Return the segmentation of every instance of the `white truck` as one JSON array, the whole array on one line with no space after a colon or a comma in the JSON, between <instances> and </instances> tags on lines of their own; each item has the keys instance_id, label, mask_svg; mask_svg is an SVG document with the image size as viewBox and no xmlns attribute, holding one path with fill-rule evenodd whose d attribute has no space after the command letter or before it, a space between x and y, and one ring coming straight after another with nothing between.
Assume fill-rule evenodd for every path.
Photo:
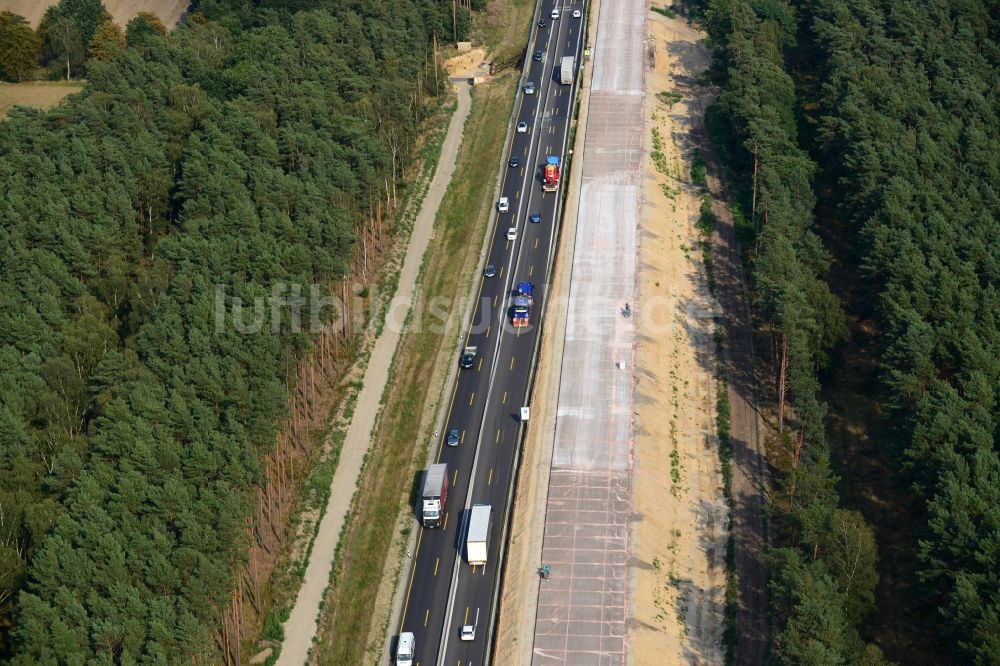
<instances>
[{"instance_id":1,"label":"white truck","mask_svg":"<svg viewBox=\"0 0 1000 666\"><path fill-rule=\"evenodd\" d=\"M562 58L560 68L560 84L569 85L573 83L575 76L575 58L572 56L566 56Z\"/></svg>"},{"instance_id":2,"label":"white truck","mask_svg":"<svg viewBox=\"0 0 1000 666\"><path fill-rule=\"evenodd\" d=\"M402 632L397 643L395 666L412 666L414 660L415 648L415 635L411 632Z\"/></svg>"},{"instance_id":3,"label":"white truck","mask_svg":"<svg viewBox=\"0 0 1000 666\"><path fill-rule=\"evenodd\" d=\"M488 558L489 539L492 521L492 513L491 506L487 504L475 504L471 508L468 530L467 534L466 551L467 560L470 565L486 565Z\"/></svg>"},{"instance_id":4,"label":"white truck","mask_svg":"<svg viewBox=\"0 0 1000 666\"><path fill-rule=\"evenodd\" d=\"M428 528L439 527L441 524L448 491L448 467L446 463L430 464L425 475L422 496L421 519L423 526Z\"/></svg>"}]
</instances>

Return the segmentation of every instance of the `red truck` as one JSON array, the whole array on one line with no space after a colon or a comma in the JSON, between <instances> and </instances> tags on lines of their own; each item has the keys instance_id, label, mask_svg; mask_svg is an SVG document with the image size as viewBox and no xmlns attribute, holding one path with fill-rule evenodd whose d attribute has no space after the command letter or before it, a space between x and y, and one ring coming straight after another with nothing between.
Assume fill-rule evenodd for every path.
<instances>
[{"instance_id":1,"label":"red truck","mask_svg":"<svg viewBox=\"0 0 1000 666\"><path fill-rule=\"evenodd\" d=\"M555 192L559 189L560 169L560 159L556 156L547 156L546 163L543 169L543 191L548 192Z\"/></svg>"}]
</instances>

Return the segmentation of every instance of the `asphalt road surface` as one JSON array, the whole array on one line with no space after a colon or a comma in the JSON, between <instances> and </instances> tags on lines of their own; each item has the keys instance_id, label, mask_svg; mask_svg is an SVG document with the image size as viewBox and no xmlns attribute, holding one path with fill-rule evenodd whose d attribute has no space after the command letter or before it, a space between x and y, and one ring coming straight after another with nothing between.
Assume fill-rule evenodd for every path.
<instances>
[{"instance_id":1,"label":"asphalt road surface","mask_svg":"<svg viewBox=\"0 0 1000 666\"><path fill-rule=\"evenodd\" d=\"M486 263L496 266L497 276L481 279L478 301L466 344L479 347L475 367L459 372L436 459L449 465L450 486L442 528L420 529L398 631L414 632L417 666L440 664L475 666L487 663L487 640L496 619L490 615L500 566L501 535L512 478L516 444L520 443L520 409L527 395L529 375L538 331L538 315L544 308L558 209L558 193L543 193L541 186L542 167L547 155L557 155L565 161L565 148L576 85L560 85L559 68L563 56L572 55L578 67L581 61L585 18L572 18L573 10L585 11L585 0L541 0L541 16L546 21L526 50L527 81L534 83L535 94L523 94L514 123L525 122L529 131L514 134L510 154L503 157L505 164L516 155L521 165L506 169L501 195L510 199L510 213L501 213ZM470 505L490 503L494 514L486 566L467 565L464 544ZM530 327L512 329L509 316L512 291L523 280L535 285ZM475 640L461 642L458 631L464 624L477 624ZM456 447L444 447L444 439L449 429L459 429L461 443ZM516 241L506 240L509 227L517 227ZM541 62L531 59L537 48L544 52ZM531 213L540 213L541 223L529 223ZM561 17L553 20L550 12L558 6Z\"/></svg>"}]
</instances>

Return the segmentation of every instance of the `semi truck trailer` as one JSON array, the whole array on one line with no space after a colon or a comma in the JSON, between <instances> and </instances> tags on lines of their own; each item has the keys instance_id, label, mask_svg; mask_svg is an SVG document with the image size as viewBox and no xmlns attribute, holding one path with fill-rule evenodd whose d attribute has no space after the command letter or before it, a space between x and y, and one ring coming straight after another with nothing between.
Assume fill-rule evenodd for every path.
<instances>
[{"instance_id":1,"label":"semi truck trailer","mask_svg":"<svg viewBox=\"0 0 1000 666\"><path fill-rule=\"evenodd\" d=\"M566 56L562 58L560 69L560 84L569 85L574 82L575 72L575 58L572 56Z\"/></svg>"},{"instance_id":2,"label":"semi truck trailer","mask_svg":"<svg viewBox=\"0 0 1000 666\"><path fill-rule=\"evenodd\" d=\"M466 546L467 562L472 565L486 565L488 558L489 541L492 519L491 505L484 504L475 504L471 508Z\"/></svg>"},{"instance_id":3,"label":"semi truck trailer","mask_svg":"<svg viewBox=\"0 0 1000 666\"><path fill-rule=\"evenodd\" d=\"M430 528L439 527L443 519L443 510L445 505L448 489L448 468L446 463L431 464L426 472L423 486L421 520L424 527Z\"/></svg>"}]
</instances>

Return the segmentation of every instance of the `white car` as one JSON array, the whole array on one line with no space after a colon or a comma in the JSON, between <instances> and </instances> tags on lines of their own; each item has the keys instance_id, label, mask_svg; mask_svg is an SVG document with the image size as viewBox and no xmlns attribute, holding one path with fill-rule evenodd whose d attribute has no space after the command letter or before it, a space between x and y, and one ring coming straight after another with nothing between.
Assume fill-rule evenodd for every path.
<instances>
[{"instance_id":1,"label":"white car","mask_svg":"<svg viewBox=\"0 0 1000 666\"><path fill-rule=\"evenodd\" d=\"M506 237L508 241L515 241L517 237L517 231L516 227L512 227L508 229Z\"/></svg>"},{"instance_id":2,"label":"white car","mask_svg":"<svg viewBox=\"0 0 1000 666\"><path fill-rule=\"evenodd\" d=\"M531 95L535 94L535 83L530 81L525 84L524 89L524 94Z\"/></svg>"},{"instance_id":3,"label":"white car","mask_svg":"<svg viewBox=\"0 0 1000 666\"><path fill-rule=\"evenodd\" d=\"M553 9L550 15L551 19L555 20L560 18L560 10L558 9Z\"/></svg>"},{"instance_id":4,"label":"white car","mask_svg":"<svg viewBox=\"0 0 1000 666\"><path fill-rule=\"evenodd\" d=\"M526 122L522 121L517 124L516 129L517 133L526 133L528 130L528 126Z\"/></svg>"},{"instance_id":5,"label":"white car","mask_svg":"<svg viewBox=\"0 0 1000 666\"><path fill-rule=\"evenodd\" d=\"M462 641L471 641L475 639L475 631L476 629L474 625L462 625L461 630L460 637Z\"/></svg>"},{"instance_id":6,"label":"white car","mask_svg":"<svg viewBox=\"0 0 1000 666\"><path fill-rule=\"evenodd\" d=\"M501 197L498 202L497 207L498 212L505 213L509 211L509 201L508 197Z\"/></svg>"},{"instance_id":7,"label":"white car","mask_svg":"<svg viewBox=\"0 0 1000 666\"><path fill-rule=\"evenodd\" d=\"M572 14L573 18L577 19L581 18L581 14L582 15L580 10L574 10Z\"/></svg>"}]
</instances>

